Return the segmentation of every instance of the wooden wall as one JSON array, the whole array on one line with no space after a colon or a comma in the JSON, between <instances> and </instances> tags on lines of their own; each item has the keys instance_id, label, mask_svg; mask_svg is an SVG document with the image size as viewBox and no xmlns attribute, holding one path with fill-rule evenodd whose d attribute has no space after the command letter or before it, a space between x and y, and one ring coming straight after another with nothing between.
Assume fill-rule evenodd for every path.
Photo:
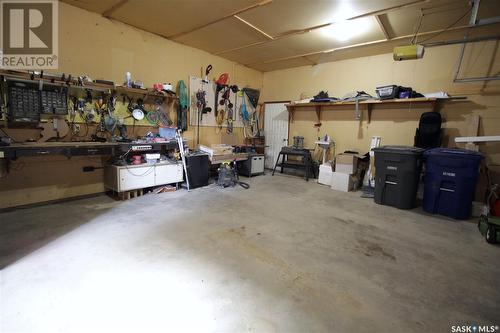
<instances>
[{"instance_id":1,"label":"wooden wall","mask_svg":"<svg viewBox=\"0 0 500 333\"><path fill-rule=\"evenodd\" d=\"M97 14L59 2L59 72L70 73L74 75L88 75L94 79L107 79L119 84L123 82L127 71L132 73L134 79L140 79L147 87L157 82L170 82L175 85L180 80L187 82L190 75L200 76L201 69L210 64L214 67L210 79L226 72L230 74L231 82L243 87L262 88L262 73L200 50L173 42L159 36L139 30L127 25L104 18ZM0 208L9 207L90 194L103 191L102 170L97 170L92 173L82 173L82 167L86 165L99 166L101 162L100 158L86 157L67 159L63 157L21 158L10 165L12 169L8 176L0 179ZM39 135L39 130L2 128L16 140L37 139ZM204 144L220 143L221 137L214 127L202 127L200 131L200 142ZM184 134L192 148L195 137L194 126ZM145 126L136 126L135 135L141 135L152 129ZM243 140L242 129L234 129L239 142ZM170 114L175 121L175 109Z\"/></svg>"}]
</instances>

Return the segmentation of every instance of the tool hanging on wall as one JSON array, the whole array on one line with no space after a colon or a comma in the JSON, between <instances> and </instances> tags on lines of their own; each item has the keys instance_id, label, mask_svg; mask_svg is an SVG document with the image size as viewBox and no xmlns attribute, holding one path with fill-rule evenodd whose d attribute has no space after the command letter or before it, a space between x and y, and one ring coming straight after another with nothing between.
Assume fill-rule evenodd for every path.
<instances>
[{"instance_id":1,"label":"tool hanging on wall","mask_svg":"<svg viewBox=\"0 0 500 333\"><path fill-rule=\"evenodd\" d=\"M227 123L226 132L229 134L233 133L234 112L233 108L234 106L230 101L227 106L227 110L226 121Z\"/></svg>"},{"instance_id":2,"label":"tool hanging on wall","mask_svg":"<svg viewBox=\"0 0 500 333\"><path fill-rule=\"evenodd\" d=\"M187 131L188 127L188 114L189 100L186 86L184 81L180 80L178 84L178 95L179 99L177 105L177 127L183 131Z\"/></svg>"},{"instance_id":3,"label":"tool hanging on wall","mask_svg":"<svg viewBox=\"0 0 500 333\"><path fill-rule=\"evenodd\" d=\"M114 112L116 108L116 95L114 94L110 96L107 102L107 112L104 116L104 124L105 130L109 132L112 136L117 124L117 120L114 114Z\"/></svg>"},{"instance_id":4,"label":"tool hanging on wall","mask_svg":"<svg viewBox=\"0 0 500 333\"><path fill-rule=\"evenodd\" d=\"M227 126L226 131L229 135L233 133L233 124L235 120L235 114L234 110L237 110L237 101L239 89L237 85L231 85L229 88L232 93L234 94L235 98L234 102L235 102L234 106L229 99L229 101L227 105L227 113L226 118Z\"/></svg>"},{"instance_id":5,"label":"tool hanging on wall","mask_svg":"<svg viewBox=\"0 0 500 333\"><path fill-rule=\"evenodd\" d=\"M80 114L81 118L85 121L86 125L94 122L96 117L96 113L94 109L92 104L93 100L92 93L88 88L84 99L79 101Z\"/></svg>"},{"instance_id":6,"label":"tool hanging on wall","mask_svg":"<svg viewBox=\"0 0 500 333\"><path fill-rule=\"evenodd\" d=\"M208 76L212 69L212 65L207 65L205 72L205 78L201 82L201 89L198 90L195 95L197 101L196 105L197 105L198 114L197 121L197 143L199 146L200 140L200 128L202 120L202 115L211 112L212 108L207 106L206 100L206 96L205 85L209 83Z\"/></svg>"},{"instance_id":7,"label":"tool hanging on wall","mask_svg":"<svg viewBox=\"0 0 500 333\"><path fill-rule=\"evenodd\" d=\"M206 68L205 71L205 77L203 81L205 82L203 83L209 83L209 81L208 76L212 69L212 65L209 64Z\"/></svg>"},{"instance_id":8,"label":"tool hanging on wall","mask_svg":"<svg viewBox=\"0 0 500 333\"><path fill-rule=\"evenodd\" d=\"M245 138L254 138L260 135L257 110L258 102L260 91L254 89L246 88L242 88L242 105L240 108L240 114L242 118L244 134ZM247 98L249 101L249 105L247 105ZM249 112L249 108L251 109Z\"/></svg>"},{"instance_id":9,"label":"tool hanging on wall","mask_svg":"<svg viewBox=\"0 0 500 333\"><path fill-rule=\"evenodd\" d=\"M53 118L46 122L42 122L38 124L38 128L41 128L42 130L40 134L42 136L36 142L45 142L50 139L55 138L58 140L64 138L69 132L69 127L65 119Z\"/></svg>"},{"instance_id":10,"label":"tool hanging on wall","mask_svg":"<svg viewBox=\"0 0 500 333\"><path fill-rule=\"evenodd\" d=\"M230 96L231 91L229 86L227 85L222 85L223 89L222 90L222 99L219 103L219 107L218 112L216 118L216 124L217 122L219 132L221 131L225 120L225 117L228 112L228 107Z\"/></svg>"},{"instance_id":11,"label":"tool hanging on wall","mask_svg":"<svg viewBox=\"0 0 500 333\"><path fill-rule=\"evenodd\" d=\"M197 106L199 117L200 122L202 119L202 115L207 113L206 100L206 91L199 89L196 94Z\"/></svg>"},{"instance_id":12,"label":"tool hanging on wall","mask_svg":"<svg viewBox=\"0 0 500 333\"><path fill-rule=\"evenodd\" d=\"M214 107L215 116L217 119L218 113L218 108L219 102L218 104L219 93L225 89L227 88L227 86L229 78L229 74L227 73L222 73L216 82L215 100Z\"/></svg>"},{"instance_id":13,"label":"tool hanging on wall","mask_svg":"<svg viewBox=\"0 0 500 333\"><path fill-rule=\"evenodd\" d=\"M173 123L167 113L162 110L163 101L160 99L156 99L154 105L155 109L147 112L145 117L148 122L152 125L160 127L167 127L169 126Z\"/></svg>"},{"instance_id":14,"label":"tool hanging on wall","mask_svg":"<svg viewBox=\"0 0 500 333\"><path fill-rule=\"evenodd\" d=\"M139 99L134 103L132 98L125 96L128 100L128 103L127 108L131 116L134 120L135 121L133 122L142 120L145 116L145 112L143 106L143 100Z\"/></svg>"},{"instance_id":15,"label":"tool hanging on wall","mask_svg":"<svg viewBox=\"0 0 500 333\"><path fill-rule=\"evenodd\" d=\"M196 104L198 113L197 120L197 143L199 146L200 140L200 127L202 120L202 116L206 107L206 102L205 98L206 92L201 89L197 91L195 96L196 96L197 103Z\"/></svg>"},{"instance_id":16,"label":"tool hanging on wall","mask_svg":"<svg viewBox=\"0 0 500 333\"><path fill-rule=\"evenodd\" d=\"M247 123L250 119L249 114L247 109L245 92L244 89L241 93L242 97L242 103L240 107L240 114L244 122L246 121Z\"/></svg>"}]
</instances>

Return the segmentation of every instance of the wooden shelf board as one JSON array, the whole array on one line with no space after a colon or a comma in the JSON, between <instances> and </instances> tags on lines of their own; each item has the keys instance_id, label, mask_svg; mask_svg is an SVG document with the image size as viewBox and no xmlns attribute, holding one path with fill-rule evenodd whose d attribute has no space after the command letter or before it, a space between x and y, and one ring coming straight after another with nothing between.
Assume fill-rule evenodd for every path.
<instances>
[{"instance_id":1,"label":"wooden shelf board","mask_svg":"<svg viewBox=\"0 0 500 333\"><path fill-rule=\"evenodd\" d=\"M373 104L377 105L384 104L409 103L434 103L439 99L433 98L412 98L410 99L402 99L380 100L371 100L359 101L359 105ZM321 102L299 103L295 104L291 103L286 105L287 108L296 108L327 107L334 106L332 107L339 106L345 106L356 105L356 102L351 101L347 102L340 101L338 102Z\"/></svg>"},{"instance_id":2,"label":"wooden shelf board","mask_svg":"<svg viewBox=\"0 0 500 333\"><path fill-rule=\"evenodd\" d=\"M146 95L149 97L154 97L172 99L177 99L177 96L173 94L164 93L158 92L156 90L148 88L143 89L127 87L125 86L116 86L116 91L121 91L126 93L139 94Z\"/></svg>"},{"instance_id":3,"label":"wooden shelf board","mask_svg":"<svg viewBox=\"0 0 500 333\"><path fill-rule=\"evenodd\" d=\"M321 123L321 111L330 111L336 107L349 106L355 106L357 102L351 101L338 101L336 102L321 102L299 103L296 104L292 103L286 104L289 114L290 121L293 121L293 114L296 109L313 109L316 113L318 123ZM448 99L427 98L423 97L421 98L395 99L385 100L369 100L359 101L358 104L367 108L368 114L368 122L371 122L371 114L373 106L378 105L411 104L430 104L434 107L438 101Z\"/></svg>"},{"instance_id":4,"label":"wooden shelf board","mask_svg":"<svg viewBox=\"0 0 500 333\"><path fill-rule=\"evenodd\" d=\"M77 78L73 77L69 82L54 78L45 78L36 77L31 80L31 73L24 71L0 70L0 75L15 80L23 80L37 82L42 81L43 83L55 85L65 86L71 89L80 89L84 90L86 89L100 91L107 91L109 94L113 91L120 91L124 93L147 95L147 97L153 97L164 98L173 100L178 99L175 94L171 94L158 92L151 88L142 89L125 87L118 85L118 86L92 82L85 82L83 86L79 85L78 84Z\"/></svg>"}]
</instances>

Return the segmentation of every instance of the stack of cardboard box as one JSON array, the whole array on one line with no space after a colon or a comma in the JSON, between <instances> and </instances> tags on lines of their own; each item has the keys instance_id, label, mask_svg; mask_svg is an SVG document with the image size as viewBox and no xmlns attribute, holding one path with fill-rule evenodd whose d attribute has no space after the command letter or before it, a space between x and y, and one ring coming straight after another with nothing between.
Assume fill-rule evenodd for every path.
<instances>
[{"instance_id":1,"label":"stack of cardboard box","mask_svg":"<svg viewBox=\"0 0 500 333\"><path fill-rule=\"evenodd\" d=\"M326 185L331 186L333 167L331 162L326 162L322 164L319 167L318 183Z\"/></svg>"},{"instance_id":2,"label":"stack of cardboard box","mask_svg":"<svg viewBox=\"0 0 500 333\"><path fill-rule=\"evenodd\" d=\"M332 189L341 191L346 192L353 190L355 185L357 182L356 175L358 167L358 159L362 157L362 156L356 154L346 153L341 153L336 156L335 170L332 174L331 187Z\"/></svg>"}]
</instances>

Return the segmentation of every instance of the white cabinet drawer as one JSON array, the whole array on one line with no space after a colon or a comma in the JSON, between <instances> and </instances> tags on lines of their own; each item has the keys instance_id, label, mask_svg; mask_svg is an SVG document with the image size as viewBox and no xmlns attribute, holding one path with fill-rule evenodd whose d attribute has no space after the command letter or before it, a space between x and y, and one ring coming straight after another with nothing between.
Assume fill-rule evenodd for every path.
<instances>
[{"instance_id":1,"label":"white cabinet drawer","mask_svg":"<svg viewBox=\"0 0 500 333\"><path fill-rule=\"evenodd\" d=\"M155 166L155 185L161 185L175 183L183 181L183 169L181 164L159 165Z\"/></svg>"},{"instance_id":2,"label":"white cabinet drawer","mask_svg":"<svg viewBox=\"0 0 500 333\"><path fill-rule=\"evenodd\" d=\"M254 156L250 158L252 158L251 165L251 174L256 174L265 172L264 171L264 167L265 159L263 155L258 155L260 156Z\"/></svg>"},{"instance_id":3,"label":"white cabinet drawer","mask_svg":"<svg viewBox=\"0 0 500 333\"><path fill-rule=\"evenodd\" d=\"M155 185L155 177L154 166L147 165L143 167L123 168L119 168L119 186L118 190L119 192L131 190L140 188L151 187Z\"/></svg>"}]
</instances>

